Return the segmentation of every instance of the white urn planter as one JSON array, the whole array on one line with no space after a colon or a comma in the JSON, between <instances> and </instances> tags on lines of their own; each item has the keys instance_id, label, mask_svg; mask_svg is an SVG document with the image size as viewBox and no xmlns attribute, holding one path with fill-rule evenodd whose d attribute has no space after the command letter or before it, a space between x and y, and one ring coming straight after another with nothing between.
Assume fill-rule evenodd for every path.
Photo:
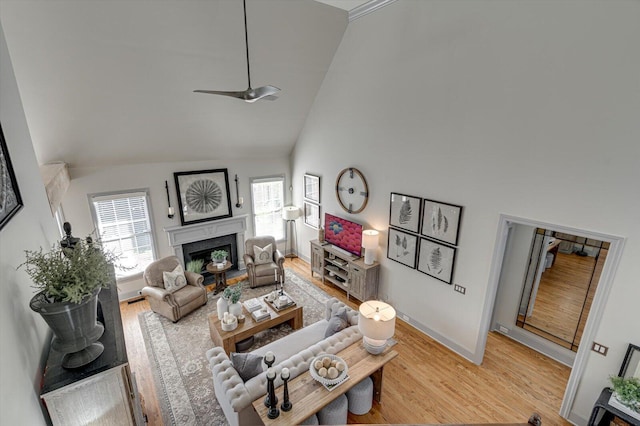
<instances>
[{"instance_id":1,"label":"white urn planter","mask_svg":"<svg viewBox=\"0 0 640 426\"><path fill-rule=\"evenodd\" d=\"M236 317L239 317L242 313L242 304L239 302L235 302L237 303L232 303L228 305L228 312Z\"/></svg>"}]
</instances>

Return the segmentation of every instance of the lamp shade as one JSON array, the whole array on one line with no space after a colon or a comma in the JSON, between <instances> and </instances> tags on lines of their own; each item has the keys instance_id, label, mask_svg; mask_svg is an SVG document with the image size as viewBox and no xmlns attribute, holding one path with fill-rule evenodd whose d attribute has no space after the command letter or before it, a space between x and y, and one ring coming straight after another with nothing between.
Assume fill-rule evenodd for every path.
<instances>
[{"instance_id":1,"label":"lamp shade","mask_svg":"<svg viewBox=\"0 0 640 426\"><path fill-rule=\"evenodd\" d=\"M301 209L295 206L287 206L283 208L283 219L286 220L294 220L298 219L301 215Z\"/></svg>"},{"instance_id":2,"label":"lamp shade","mask_svg":"<svg viewBox=\"0 0 640 426\"><path fill-rule=\"evenodd\" d=\"M377 230L365 230L362 234L362 246L366 249L375 249L378 247L379 233Z\"/></svg>"},{"instance_id":3,"label":"lamp shade","mask_svg":"<svg viewBox=\"0 0 640 426\"><path fill-rule=\"evenodd\" d=\"M359 308L359 315L358 326L360 331L364 337L374 340L380 340L385 341L393 336L395 331L395 324L396 312L394 308L385 302L379 301L366 301L361 304Z\"/></svg>"}]
</instances>

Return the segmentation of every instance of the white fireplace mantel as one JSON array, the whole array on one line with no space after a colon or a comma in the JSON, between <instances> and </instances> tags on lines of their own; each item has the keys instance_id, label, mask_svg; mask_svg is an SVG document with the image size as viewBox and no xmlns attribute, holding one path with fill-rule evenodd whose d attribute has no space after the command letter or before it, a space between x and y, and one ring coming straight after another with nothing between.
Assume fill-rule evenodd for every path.
<instances>
[{"instance_id":1,"label":"white fireplace mantel","mask_svg":"<svg viewBox=\"0 0 640 426\"><path fill-rule=\"evenodd\" d=\"M248 214L238 216L182 226L177 226L164 228L169 240L169 244L174 250L177 257L182 261L184 257L182 246L184 244L235 234L236 238L238 255L238 269L242 270L246 269L243 258L244 252L244 236L247 229Z\"/></svg>"}]
</instances>

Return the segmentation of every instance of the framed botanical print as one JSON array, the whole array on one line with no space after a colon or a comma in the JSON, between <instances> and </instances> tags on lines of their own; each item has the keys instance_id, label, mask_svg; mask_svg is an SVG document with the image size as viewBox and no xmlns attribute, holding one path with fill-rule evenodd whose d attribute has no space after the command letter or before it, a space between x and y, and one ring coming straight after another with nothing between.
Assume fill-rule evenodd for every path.
<instances>
[{"instance_id":1,"label":"framed botanical print","mask_svg":"<svg viewBox=\"0 0 640 426\"><path fill-rule=\"evenodd\" d=\"M414 235L393 228L389 228L388 235L387 258L403 264L411 268L416 268L416 263L417 245L418 237Z\"/></svg>"},{"instance_id":2,"label":"framed botanical print","mask_svg":"<svg viewBox=\"0 0 640 426\"><path fill-rule=\"evenodd\" d=\"M320 204L320 177L309 174L305 174L303 179L304 197L305 199L317 204Z\"/></svg>"},{"instance_id":3,"label":"framed botanical print","mask_svg":"<svg viewBox=\"0 0 640 426\"><path fill-rule=\"evenodd\" d=\"M390 213L389 224L394 227L402 229L414 233L418 233L419 231L420 222L421 198L411 196L397 193L391 192L390 197Z\"/></svg>"},{"instance_id":4,"label":"framed botanical print","mask_svg":"<svg viewBox=\"0 0 640 426\"><path fill-rule=\"evenodd\" d=\"M421 234L428 238L440 241L455 246L457 245L462 207L456 205L425 199L423 201Z\"/></svg>"},{"instance_id":5,"label":"framed botanical print","mask_svg":"<svg viewBox=\"0 0 640 426\"><path fill-rule=\"evenodd\" d=\"M23 205L16 179L1 125L0 126L0 229L2 229L17 212L21 209Z\"/></svg>"},{"instance_id":6,"label":"framed botanical print","mask_svg":"<svg viewBox=\"0 0 640 426\"><path fill-rule=\"evenodd\" d=\"M319 229L320 223L320 206L316 204L304 201L303 214L304 212L304 224L314 229Z\"/></svg>"},{"instance_id":7,"label":"framed botanical print","mask_svg":"<svg viewBox=\"0 0 640 426\"><path fill-rule=\"evenodd\" d=\"M174 173L174 177L177 191L181 221L182 225L186 225L201 222L224 218L232 216L227 168L221 169L181 172Z\"/></svg>"},{"instance_id":8,"label":"framed botanical print","mask_svg":"<svg viewBox=\"0 0 640 426\"><path fill-rule=\"evenodd\" d=\"M452 284L453 275L453 271L456 252L456 248L448 246L432 240L421 238L418 259L418 264L417 269L422 272L448 284Z\"/></svg>"}]
</instances>

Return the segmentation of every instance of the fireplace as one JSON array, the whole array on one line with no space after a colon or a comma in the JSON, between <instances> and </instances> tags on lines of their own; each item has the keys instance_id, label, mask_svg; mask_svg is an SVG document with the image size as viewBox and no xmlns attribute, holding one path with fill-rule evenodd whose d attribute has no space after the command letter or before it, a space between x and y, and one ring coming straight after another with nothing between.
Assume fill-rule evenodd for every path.
<instances>
[{"instance_id":1,"label":"fireplace","mask_svg":"<svg viewBox=\"0 0 640 426\"><path fill-rule=\"evenodd\" d=\"M245 233L247 228L248 215L243 215L213 221L183 226L175 226L164 229L168 236L169 242L177 257L183 261L185 266L190 259L203 259L207 263L211 260L210 255L213 250L223 249L230 253L229 258L234 266L227 274L227 278L238 275L246 269L243 258ZM208 272L204 271L205 283L209 284L213 279Z\"/></svg>"},{"instance_id":2,"label":"fireplace","mask_svg":"<svg viewBox=\"0 0 640 426\"><path fill-rule=\"evenodd\" d=\"M182 246L184 264L186 265L190 260L202 259L204 263L201 273L205 278L205 286L214 281L213 274L208 272L205 267L207 263L211 262L211 252L215 250L224 250L229 253L228 258L234 266L227 272L228 276L235 276L234 271L238 271L237 248L237 238L236 234L223 236L184 244Z\"/></svg>"}]
</instances>

